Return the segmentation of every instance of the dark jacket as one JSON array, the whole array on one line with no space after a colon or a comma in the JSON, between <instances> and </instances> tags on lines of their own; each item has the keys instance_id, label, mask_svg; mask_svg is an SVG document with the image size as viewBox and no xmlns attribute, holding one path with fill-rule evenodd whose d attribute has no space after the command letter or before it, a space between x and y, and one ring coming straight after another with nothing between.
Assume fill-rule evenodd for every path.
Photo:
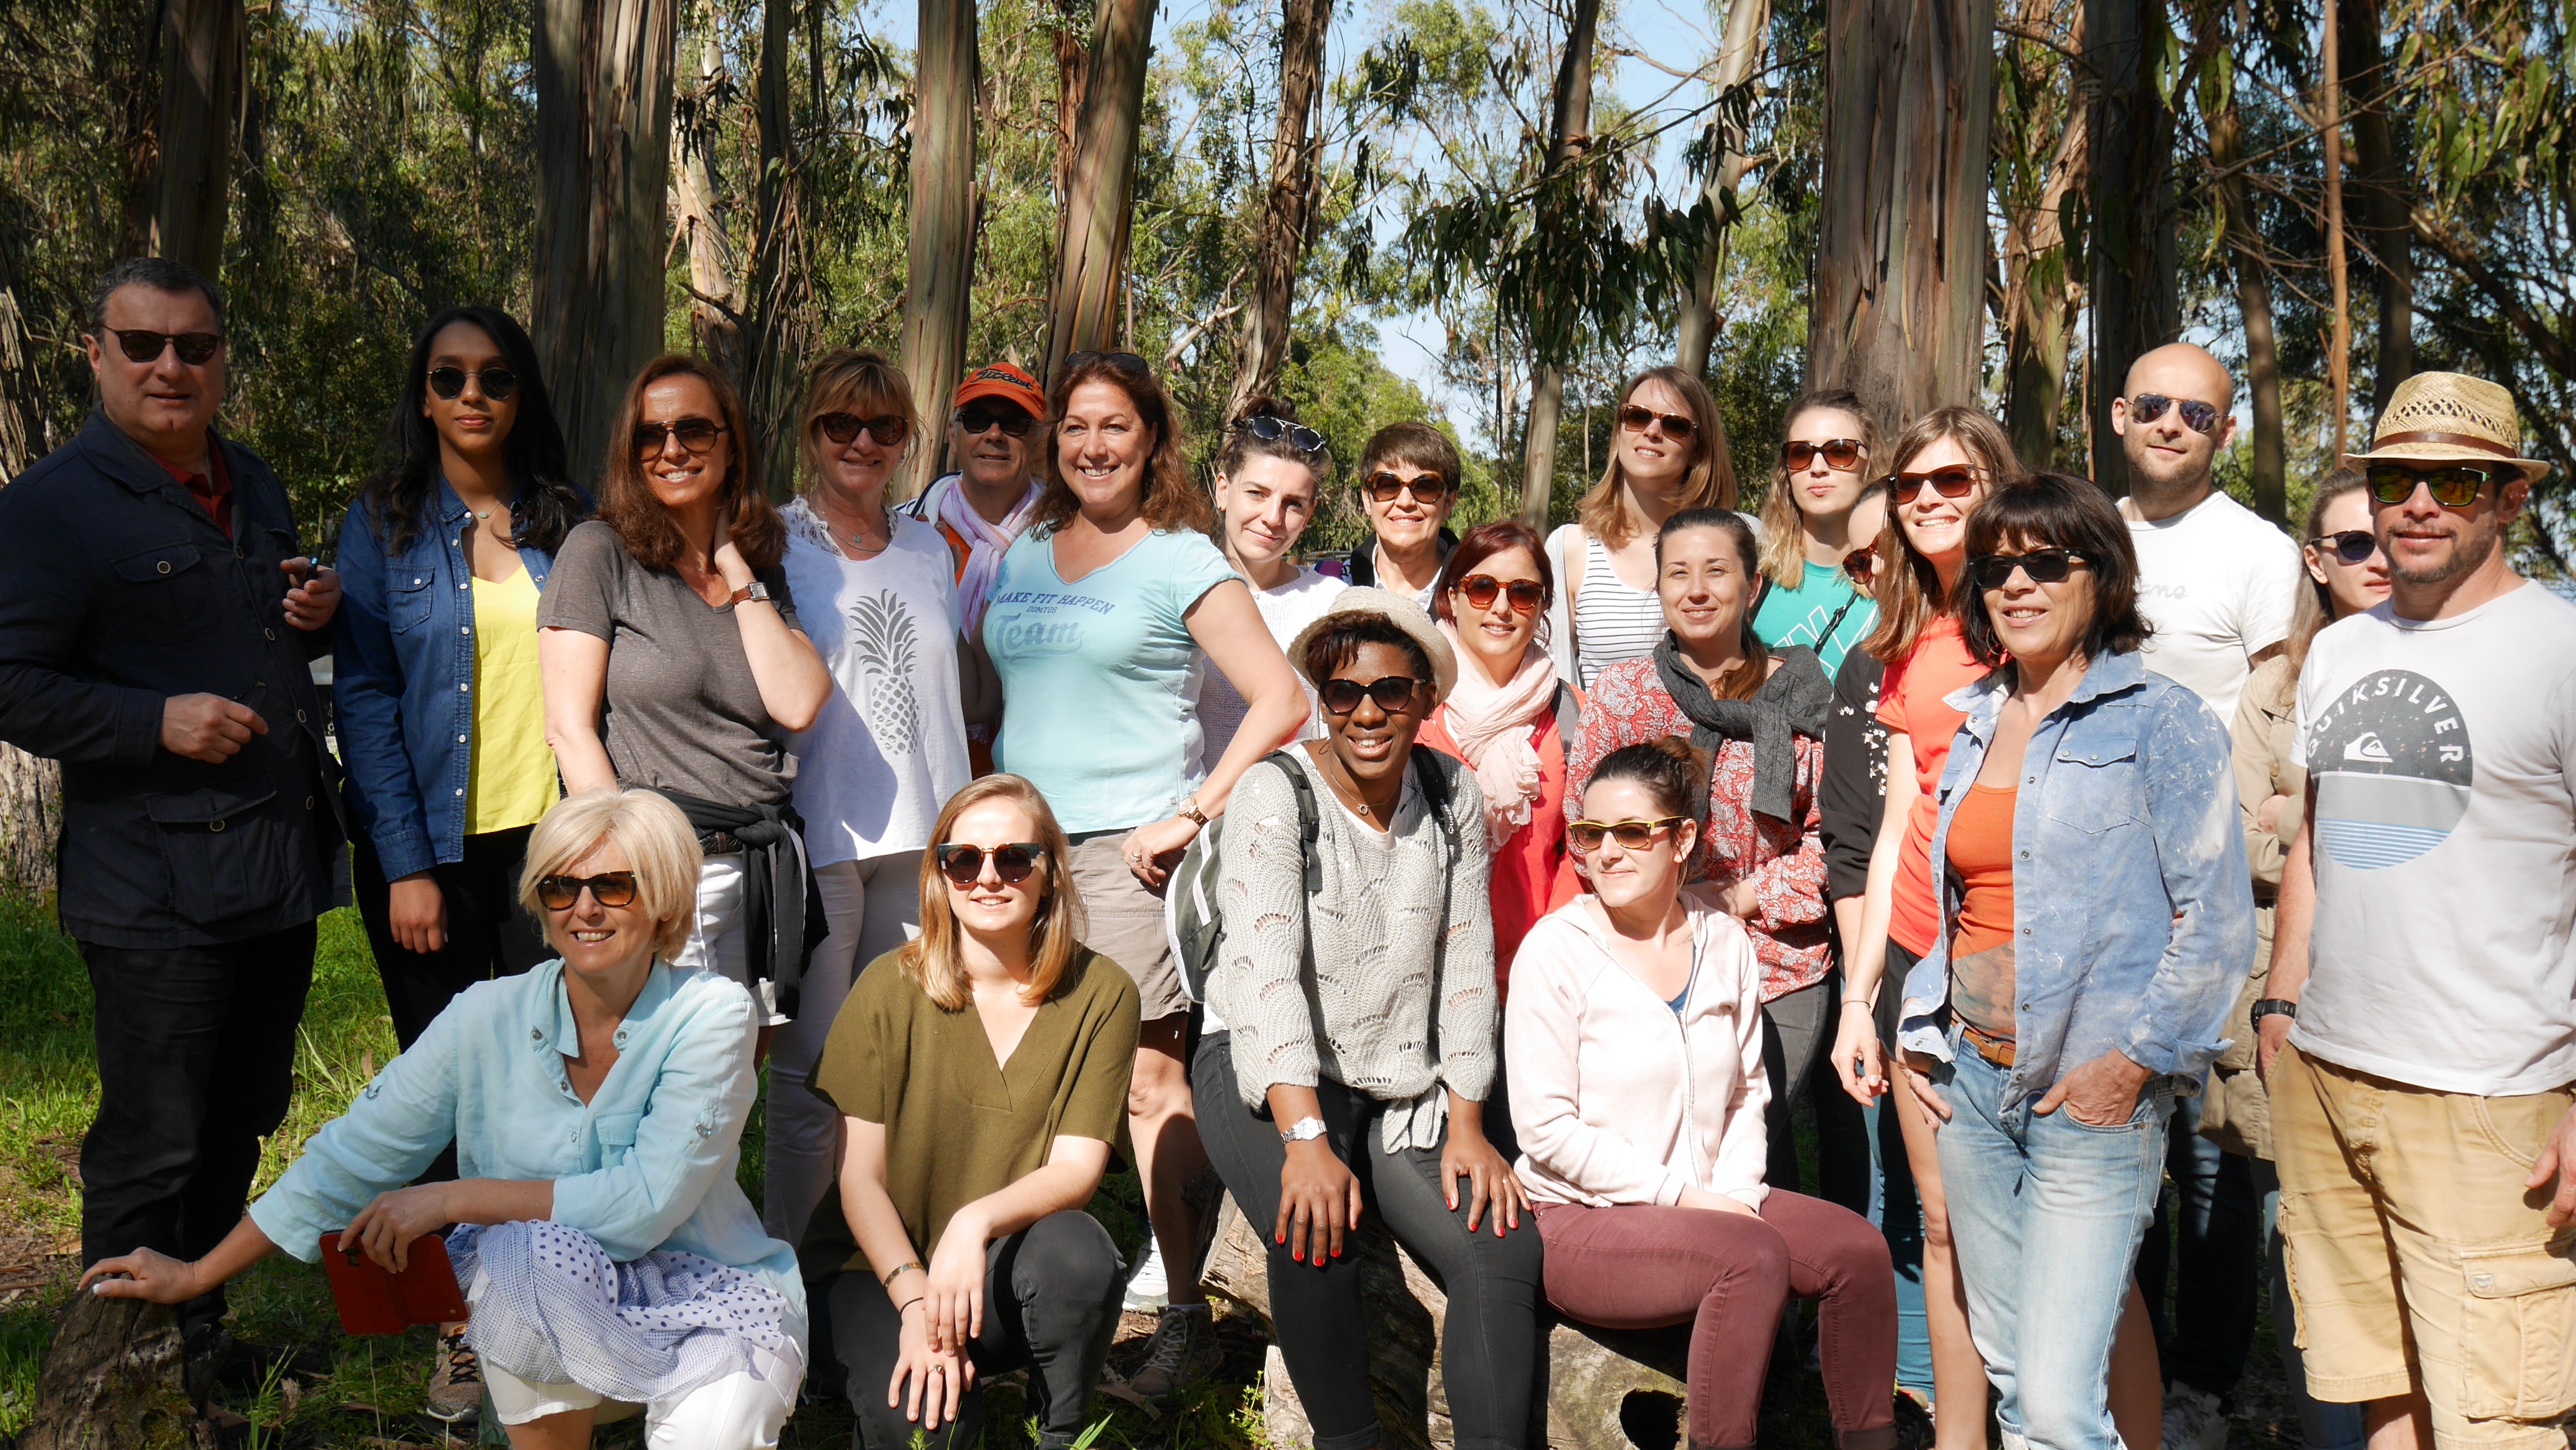
<instances>
[{"instance_id":1,"label":"dark jacket","mask_svg":"<svg viewBox=\"0 0 2576 1450\"><path fill-rule=\"evenodd\" d=\"M1826 732L1823 772L1817 792L1823 846L1828 875L1828 902L1865 895L1869 862L1883 814L1886 790L1888 730L1876 717L1884 666L1864 649L1854 648L1846 655L1835 679L1833 701Z\"/></svg>"},{"instance_id":2,"label":"dark jacket","mask_svg":"<svg viewBox=\"0 0 2576 1450\"><path fill-rule=\"evenodd\" d=\"M1374 558L1377 544L1376 535L1372 532L1342 560L1341 568L1344 581L1354 587L1381 587L1375 572ZM1442 526L1437 533L1438 554L1444 565L1459 538L1448 526Z\"/></svg>"},{"instance_id":3,"label":"dark jacket","mask_svg":"<svg viewBox=\"0 0 2576 1450\"><path fill-rule=\"evenodd\" d=\"M241 940L311 921L331 904L331 854L341 842L336 767L324 745L325 718L308 662L330 648L329 630L308 634L285 623L283 561L301 553L285 490L273 471L245 449L218 438L232 480L234 533L230 539L180 483L97 410L73 439L0 490L0 740L64 764L65 812L58 904L64 930L84 943L149 950ZM172 755L158 743L165 699L203 691L259 709L269 730L219 766Z\"/></svg>"}]
</instances>

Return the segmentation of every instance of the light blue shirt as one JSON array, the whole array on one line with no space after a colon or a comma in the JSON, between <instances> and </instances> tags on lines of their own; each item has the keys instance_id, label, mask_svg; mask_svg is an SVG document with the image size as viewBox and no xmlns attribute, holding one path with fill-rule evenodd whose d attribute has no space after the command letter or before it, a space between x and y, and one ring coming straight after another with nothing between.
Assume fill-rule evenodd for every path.
<instances>
[{"instance_id":1,"label":"light blue shirt","mask_svg":"<svg viewBox=\"0 0 2576 1450\"><path fill-rule=\"evenodd\" d=\"M472 985L360 1093L348 1113L321 1128L277 1184L249 1208L250 1217L275 1244L301 1261L317 1261L323 1236L341 1231L377 1194L408 1184L454 1137L460 1178L554 1181L553 1221L587 1233L621 1263L661 1247L684 1251L751 1273L787 1301L786 1329L802 1347L806 1334L806 1297L791 1246L769 1237L736 1179L741 1134L757 1090L752 1062L755 1007L744 987L713 973L675 970L658 960L614 1037L620 1055L586 1107L573 1092L563 1058L580 1047L558 960L524 973Z\"/></svg>"},{"instance_id":2,"label":"light blue shirt","mask_svg":"<svg viewBox=\"0 0 2576 1450\"><path fill-rule=\"evenodd\" d=\"M1150 532L1114 561L1069 584L1056 571L1051 533L1033 530L1016 540L1001 564L982 630L1005 700L995 764L1036 783L1068 834L1125 829L1169 818L1205 776L1197 701L1205 658L1187 627L1186 614L1213 586L1238 578L1213 543L1194 532Z\"/></svg>"},{"instance_id":3,"label":"light blue shirt","mask_svg":"<svg viewBox=\"0 0 2576 1450\"><path fill-rule=\"evenodd\" d=\"M2250 971L2255 945L2254 912L2226 728L2200 699L2127 652L2093 662L2068 701L2036 724L2017 780L2013 830L2015 1062L2001 1105L2006 1111L2043 1095L2064 1073L2115 1048L2153 1074L2175 1077L2179 1091L2191 1094L2228 1041L2230 1010ZM1942 864L1953 815L1979 772L2012 676L2001 670L1947 698L1967 714L1943 769L1931 860ZM1961 903L1954 873L1936 869L1944 932L1903 983L1902 1045L1947 1061L1952 1051L1929 1017L1949 999L1949 927Z\"/></svg>"}]
</instances>

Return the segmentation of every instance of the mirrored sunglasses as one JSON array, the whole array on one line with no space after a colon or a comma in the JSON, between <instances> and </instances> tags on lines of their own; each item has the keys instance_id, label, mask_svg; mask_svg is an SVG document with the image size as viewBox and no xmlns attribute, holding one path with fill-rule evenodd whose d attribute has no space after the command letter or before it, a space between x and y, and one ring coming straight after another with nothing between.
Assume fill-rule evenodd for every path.
<instances>
[{"instance_id":1,"label":"mirrored sunglasses","mask_svg":"<svg viewBox=\"0 0 2576 1450\"><path fill-rule=\"evenodd\" d=\"M2492 477L2484 468L2463 464L2447 464L2421 470L2395 463L2373 463L2366 472L2373 498L2383 504L2402 504L2412 497L2418 484L2428 487L2435 502L2446 508L2465 508L2472 504Z\"/></svg>"},{"instance_id":2,"label":"mirrored sunglasses","mask_svg":"<svg viewBox=\"0 0 2576 1450\"><path fill-rule=\"evenodd\" d=\"M2204 435L2214 434L2220 414L2216 405L2193 399L2173 399L2157 393L2141 393L2129 398L2129 416L2139 422L2152 424L2160 419L2169 407L2177 409L2185 426Z\"/></svg>"}]
</instances>

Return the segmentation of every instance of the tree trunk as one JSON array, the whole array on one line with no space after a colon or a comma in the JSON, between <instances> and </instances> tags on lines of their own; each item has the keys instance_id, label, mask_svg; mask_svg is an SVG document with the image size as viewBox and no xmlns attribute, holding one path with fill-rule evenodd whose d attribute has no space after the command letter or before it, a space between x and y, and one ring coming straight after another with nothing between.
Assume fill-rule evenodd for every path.
<instances>
[{"instance_id":1,"label":"tree trunk","mask_svg":"<svg viewBox=\"0 0 2576 1450\"><path fill-rule=\"evenodd\" d=\"M2252 421L2252 485L2257 513L2287 528L2285 451L2279 357L2268 272L2249 185L2237 167L2242 157L2242 129L2232 88L2223 107L2214 108L2207 121L2211 168L2226 178L2218 185L2223 239L2229 249L2245 340Z\"/></svg>"},{"instance_id":2,"label":"tree trunk","mask_svg":"<svg viewBox=\"0 0 2576 1450\"><path fill-rule=\"evenodd\" d=\"M2411 181L2397 153L2386 97L2393 91L2382 43L2379 0L2342 0L2338 26L2343 84L2372 99L2368 106L2344 108L2350 116L2362 222L2376 266L2373 276L2378 307L2376 364L2373 384L2374 412L2384 409L2396 384L2414 371L2412 343L2414 276L2412 253Z\"/></svg>"},{"instance_id":3,"label":"tree trunk","mask_svg":"<svg viewBox=\"0 0 2576 1450\"><path fill-rule=\"evenodd\" d=\"M1824 193L1811 322L1808 380L1810 388L1847 387L1856 392L1889 438L1917 413L1941 404L1974 404L1979 396L1988 248L1986 217L1993 96L1993 0L1828 0Z\"/></svg>"},{"instance_id":4,"label":"tree trunk","mask_svg":"<svg viewBox=\"0 0 2576 1450\"><path fill-rule=\"evenodd\" d=\"M810 269L796 254L801 238L801 192L791 130L789 79L794 58L794 0L764 0L762 45L755 83L759 174L749 283L752 306L745 403L767 444L763 457L770 496L782 501L794 493L800 458L795 426L812 329Z\"/></svg>"},{"instance_id":5,"label":"tree trunk","mask_svg":"<svg viewBox=\"0 0 2576 1450\"><path fill-rule=\"evenodd\" d=\"M1592 60L1601 0L1577 0L1555 83L1550 142L1544 170L1551 176L1565 170L1588 140L1592 90ZM1521 517L1531 528L1544 532L1549 521L1557 437L1564 381L1562 358L1548 356L1546 346L1533 346L1532 402L1524 440L1524 488ZM1553 329L1532 327L1534 342Z\"/></svg>"},{"instance_id":6,"label":"tree trunk","mask_svg":"<svg viewBox=\"0 0 2576 1450\"><path fill-rule=\"evenodd\" d=\"M24 1450L90 1450L94 1447L183 1447L187 1450L213 1450L218 1442L214 1425L203 1419L185 1384L185 1358L174 1309L134 1299L103 1298L83 1293L73 1295L59 1314L37 1383L33 1417L21 1445Z\"/></svg>"},{"instance_id":7,"label":"tree trunk","mask_svg":"<svg viewBox=\"0 0 2576 1450\"><path fill-rule=\"evenodd\" d=\"M1052 381L1068 353L1106 348L1117 338L1132 213L1133 183L1156 0L1099 0L1097 24L1083 86L1078 152L1066 177L1062 238L1051 302L1045 377Z\"/></svg>"},{"instance_id":8,"label":"tree trunk","mask_svg":"<svg viewBox=\"0 0 2576 1450\"><path fill-rule=\"evenodd\" d=\"M2172 117L2146 75L2146 0L2084 0L2085 60L2100 80L2090 116L2093 139L2088 290L2092 323L2088 428L2090 465L2094 481L2117 498L2127 493L2126 460L2110 424L2110 402L2124 392L2128 370L2138 355L2177 336L2180 327L2176 227L2170 160Z\"/></svg>"},{"instance_id":9,"label":"tree trunk","mask_svg":"<svg viewBox=\"0 0 2576 1450\"><path fill-rule=\"evenodd\" d=\"M1224 417L1233 421L1253 397L1276 394L1287 354L1296 278L1313 218L1317 186L1316 146L1309 132L1320 93L1324 44L1331 18L1331 0L1285 0L1280 51L1279 110L1274 137L1270 187L1255 247L1255 290L1240 339L1237 372Z\"/></svg>"},{"instance_id":10,"label":"tree trunk","mask_svg":"<svg viewBox=\"0 0 2576 1450\"><path fill-rule=\"evenodd\" d=\"M2079 109L2067 117L2038 202L2026 215L2010 218L2006 241L2008 294L2005 307L2008 370L2007 429L2019 459L2030 468L2054 466L2065 384L2071 317L2080 291L2067 266L2061 217L2068 195L2082 185L2089 160L2089 115Z\"/></svg>"},{"instance_id":11,"label":"tree trunk","mask_svg":"<svg viewBox=\"0 0 2576 1450\"><path fill-rule=\"evenodd\" d=\"M153 254L185 263L210 280L219 278L228 213L230 171L245 104L246 19L242 0L162 0L161 87L158 133L159 156L151 244Z\"/></svg>"},{"instance_id":12,"label":"tree trunk","mask_svg":"<svg viewBox=\"0 0 2576 1450\"><path fill-rule=\"evenodd\" d=\"M677 0L536 0L532 51L539 195L534 241L534 329L578 478L594 477L604 458L613 416L631 379L661 350L665 279L663 275Z\"/></svg>"},{"instance_id":13,"label":"tree trunk","mask_svg":"<svg viewBox=\"0 0 2576 1450\"><path fill-rule=\"evenodd\" d=\"M720 196L717 150L720 140L720 104L726 82L720 39L711 31L704 42L697 86L675 105L675 141L679 152L678 223L690 262L691 330L699 350L732 378L738 388L748 388L741 324L748 305L741 286L735 249L717 210Z\"/></svg>"},{"instance_id":14,"label":"tree trunk","mask_svg":"<svg viewBox=\"0 0 2576 1450\"><path fill-rule=\"evenodd\" d=\"M974 256L978 44L975 0L921 0L910 184L909 282L904 295L900 356L924 430L892 492L896 500L917 496L939 473L945 452L947 403L963 372Z\"/></svg>"},{"instance_id":15,"label":"tree trunk","mask_svg":"<svg viewBox=\"0 0 2576 1450\"><path fill-rule=\"evenodd\" d=\"M56 853L61 827L61 774L59 765L0 741L0 890L39 894L57 888ZM4 487L41 454L41 440L32 431L41 415L34 403L27 334L14 289L0 285L0 487Z\"/></svg>"},{"instance_id":16,"label":"tree trunk","mask_svg":"<svg viewBox=\"0 0 2576 1450\"><path fill-rule=\"evenodd\" d=\"M2330 400L2331 458L2339 465L2347 452L2350 411L2350 333L2348 264L2342 172L2340 51L2337 7L2329 3L2323 10L2325 32L2321 45L2323 75L2319 93L2324 158L2326 257L2331 299L2327 363Z\"/></svg>"},{"instance_id":17,"label":"tree trunk","mask_svg":"<svg viewBox=\"0 0 2576 1450\"><path fill-rule=\"evenodd\" d=\"M1713 84L1721 98L1713 128L1722 139L1704 194L1711 213L1710 230L1696 261L1691 294L1681 310L1677 344L1677 365L1705 379L1717 326L1717 291L1722 281L1728 236L1741 207L1736 191L1750 163L1744 153L1751 95L1738 93L1750 79L1761 57L1771 9L1769 0L1733 0L1729 7Z\"/></svg>"}]
</instances>

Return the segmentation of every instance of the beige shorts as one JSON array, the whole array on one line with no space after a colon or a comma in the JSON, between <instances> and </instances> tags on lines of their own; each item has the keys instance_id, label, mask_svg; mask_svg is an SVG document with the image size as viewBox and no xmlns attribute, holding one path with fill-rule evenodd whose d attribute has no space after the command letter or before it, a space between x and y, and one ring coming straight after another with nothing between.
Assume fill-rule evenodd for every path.
<instances>
[{"instance_id":1,"label":"beige shorts","mask_svg":"<svg viewBox=\"0 0 2576 1450\"><path fill-rule=\"evenodd\" d=\"M2565 1450L2568 1438L2556 1425L2576 1409L2576 1227L2553 1231L2544 1218L2552 1190L2525 1191L2536 1156L2576 1098L2564 1090L2510 1098L2444 1093L2397 1083L2306 1057L2290 1046L2271 1073L2272 1146L2282 1185L2280 1218L2309 1391L2320 1401L2359 1402L2424 1392L2438 1450L2496 1447Z\"/></svg>"},{"instance_id":2,"label":"beige shorts","mask_svg":"<svg viewBox=\"0 0 2576 1450\"><path fill-rule=\"evenodd\" d=\"M1163 895L1145 886L1127 866L1123 854L1130 832L1093 836L1074 845L1069 874L1085 913L1084 945L1122 967L1138 985L1142 1021L1148 1023L1188 1011L1190 1003L1167 936Z\"/></svg>"}]
</instances>

